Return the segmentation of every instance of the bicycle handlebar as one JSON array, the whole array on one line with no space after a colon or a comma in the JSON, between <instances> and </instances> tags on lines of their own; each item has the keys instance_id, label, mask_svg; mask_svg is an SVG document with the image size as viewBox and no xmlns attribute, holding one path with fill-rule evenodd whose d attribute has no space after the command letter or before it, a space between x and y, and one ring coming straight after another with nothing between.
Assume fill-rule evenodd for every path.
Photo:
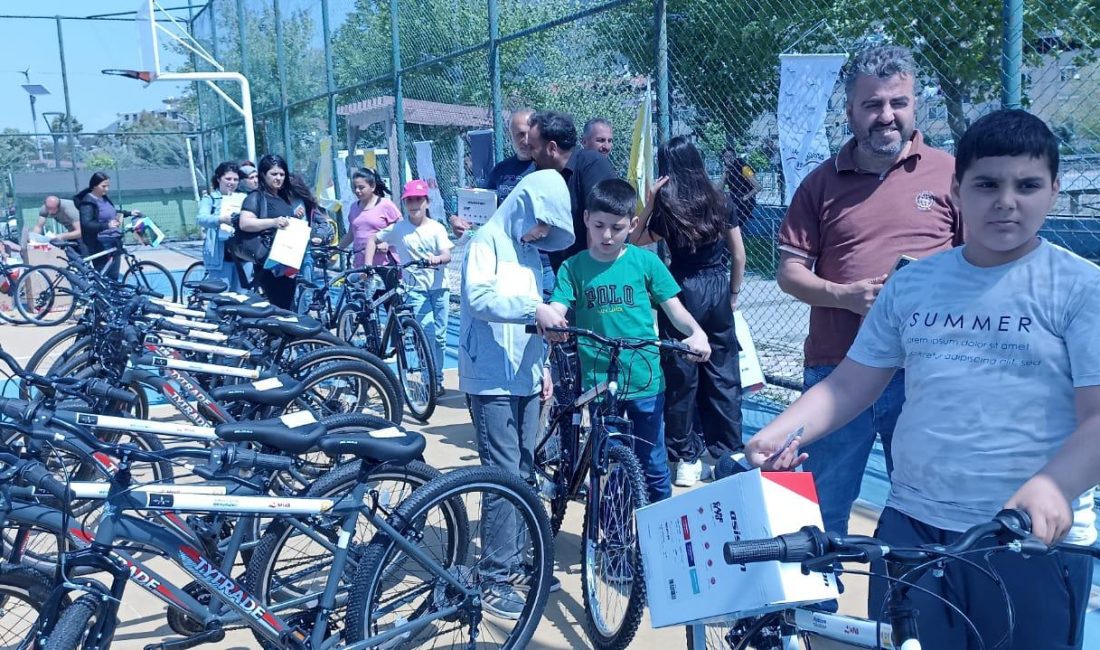
<instances>
[{"instance_id":1,"label":"bicycle handlebar","mask_svg":"<svg viewBox=\"0 0 1100 650\"><path fill-rule=\"evenodd\" d=\"M804 527L800 531L771 538L730 542L724 544L723 553L726 564L743 564L772 561L791 563L802 563L832 554L841 554L847 559L875 559L885 557L910 563L919 563L931 557L955 555L968 551L984 538L995 536L1022 543L1023 551L1030 554L1041 554L1049 550L1045 544L1030 536L1031 518L1023 511L1007 509L997 514L992 521L980 524L969 529L954 543L948 546L925 546L919 551L898 551L885 542L874 538L862 536L832 536L813 526Z\"/></svg>"},{"instance_id":2,"label":"bicycle handlebar","mask_svg":"<svg viewBox=\"0 0 1100 650\"><path fill-rule=\"evenodd\" d=\"M638 349L646 347L655 347L659 349L694 356L702 356L683 343L673 340L655 339L614 338L604 336L588 329L571 327L548 327L544 331L555 333L566 334L589 339L607 347L622 349ZM525 331L529 334L540 334L537 325L525 325Z\"/></svg>"}]
</instances>

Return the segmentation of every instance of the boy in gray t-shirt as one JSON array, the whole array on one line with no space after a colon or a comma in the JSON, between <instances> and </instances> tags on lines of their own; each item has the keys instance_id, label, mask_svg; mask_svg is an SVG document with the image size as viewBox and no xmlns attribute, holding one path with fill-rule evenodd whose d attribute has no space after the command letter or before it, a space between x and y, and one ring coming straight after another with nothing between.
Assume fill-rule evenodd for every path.
<instances>
[{"instance_id":1,"label":"boy in gray t-shirt","mask_svg":"<svg viewBox=\"0 0 1100 650\"><path fill-rule=\"evenodd\" d=\"M1042 121L1022 110L1003 110L977 120L959 142L952 194L962 214L966 244L906 266L887 281L841 366L755 436L746 449L751 462L772 469L789 469L807 458L798 448L825 436L872 403L897 369L905 368L906 400L894 434L892 487L876 535L896 547L953 543L962 531L990 519L1003 507L1021 509L1031 516L1034 534L1048 544L1066 538L1088 545L1095 541L1090 498L1081 498L1100 478L1100 268L1036 236L1059 191L1057 139ZM1001 551L990 555L988 563L1003 581L1017 615L1010 645L1014 650L1080 648L1091 579L1092 559L1058 552L1032 559ZM994 644L1009 628L1001 587L969 565L950 562L941 578L928 574L917 584L954 604L973 621L987 644ZM910 589L924 648L977 648L975 635L942 601ZM882 579L872 579L868 612L876 617L889 586ZM805 433L773 461L768 460L800 425ZM1074 526L1074 501L1080 514ZM981 554L969 558L983 564Z\"/></svg>"}]
</instances>

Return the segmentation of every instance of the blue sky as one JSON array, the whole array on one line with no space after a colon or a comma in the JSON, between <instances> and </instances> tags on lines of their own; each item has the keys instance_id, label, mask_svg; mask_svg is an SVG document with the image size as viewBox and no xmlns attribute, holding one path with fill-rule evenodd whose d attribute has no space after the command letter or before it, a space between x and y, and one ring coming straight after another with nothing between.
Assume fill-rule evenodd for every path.
<instances>
[{"instance_id":1,"label":"blue sky","mask_svg":"<svg viewBox=\"0 0 1100 650\"><path fill-rule=\"evenodd\" d=\"M186 85L177 83L157 82L146 87L141 81L102 75L99 70L111 68L136 69L142 67L137 25L131 21L87 21L63 20L62 24L72 112L88 131L100 130L113 122L118 114L162 107L164 98L182 95ZM64 112L65 106L55 21L3 18L0 22L0 95L7 100L0 103L0 128L13 127L25 132L31 129L30 105L26 94L21 87L25 80L20 71L29 67L31 82L46 86L51 94L38 98L36 108L39 114L37 130L44 133L46 129L41 116L43 111ZM8 15L45 15L80 16L136 10L141 0L18 0L0 3L0 13ZM181 62L181 57L161 47L162 68L173 67ZM161 0L162 7L185 6L188 0ZM199 5L201 0L192 0L192 4Z\"/></svg>"}]
</instances>

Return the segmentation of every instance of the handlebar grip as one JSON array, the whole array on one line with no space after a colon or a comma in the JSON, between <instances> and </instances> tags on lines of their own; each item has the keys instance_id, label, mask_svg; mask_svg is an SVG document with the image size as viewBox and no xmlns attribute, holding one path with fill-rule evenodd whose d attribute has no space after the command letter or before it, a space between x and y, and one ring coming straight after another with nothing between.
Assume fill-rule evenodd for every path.
<instances>
[{"instance_id":1,"label":"handlebar grip","mask_svg":"<svg viewBox=\"0 0 1100 650\"><path fill-rule=\"evenodd\" d=\"M723 549L724 558L726 563L732 565L771 561L781 561L784 555L785 547L781 540L777 538L772 539L752 540L725 543Z\"/></svg>"},{"instance_id":2,"label":"handlebar grip","mask_svg":"<svg viewBox=\"0 0 1100 650\"><path fill-rule=\"evenodd\" d=\"M293 466L293 458L285 456L281 456L272 454L256 453L251 467L258 470L290 470Z\"/></svg>"},{"instance_id":3,"label":"handlebar grip","mask_svg":"<svg viewBox=\"0 0 1100 650\"><path fill-rule=\"evenodd\" d=\"M170 332L185 336L190 335L190 329L181 325L169 322L162 319L155 323L156 328L161 330Z\"/></svg>"},{"instance_id":4,"label":"handlebar grip","mask_svg":"<svg viewBox=\"0 0 1100 650\"><path fill-rule=\"evenodd\" d=\"M165 298L164 294L151 289L145 288L139 286L135 288L139 295L161 299Z\"/></svg>"},{"instance_id":5,"label":"handlebar grip","mask_svg":"<svg viewBox=\"0 0 1100 650\"><path fill-rule=\"evenodd\" d=\"M64 502L68 502L72 500L73 496L70 490L62 483L49 473L45 466L37 462L30 462L23 468L23 476L27 482L44 491L58 499Z\"/></svg>"},{"instance_id":6,"label":"handlebar grip","mask_svg":"<svg viewBox=\"0 0 1100 650\"><path fill-rule=\"evenodd\" d=\"M7 398L0 398L0 414L17 421L22 421L26 419L26 415L31 403L27 401Z\"/></svg>"},{"instance_id":7,"label":"handlebar grip","mask_svg":"<svg viewBox=\"0 0 1100 650\"><path fill-rule=\"evenodd\" d=\"M104 381L94 380L88 384L87 388L90 395L97 397L101 397L116 401L121 401L127 404L132 404L136 401L137 396L128 390L114 387Z\"/></svg>"}]
</instances>

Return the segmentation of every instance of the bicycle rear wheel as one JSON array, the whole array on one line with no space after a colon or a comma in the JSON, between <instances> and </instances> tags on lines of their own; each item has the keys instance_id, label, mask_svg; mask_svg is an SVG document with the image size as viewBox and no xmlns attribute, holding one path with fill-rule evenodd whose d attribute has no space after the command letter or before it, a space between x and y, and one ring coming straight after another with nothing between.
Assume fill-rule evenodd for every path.
<instances>
[{"instance_id":1,"label":"bicycle rear wheel","mask_svg":"<svg viewBox=\"0 0 1100 650\"><path fill-rule=\"evenodd\" d=\"M77 306L77 297L73 288L72 278L67 271L48 265L39 265L30 268L18 279L13 289L16 308L19 314L26 320L35 324L45 326L59 324L72 316Z\"/></svg>"},{"instance_id":2,"label":"bicycle rear wheel","mask_svg":"<svg viewBox=\"0 0 1100 650\"><path fill-rule=\"evenodd\" d=\"M17 264L4 266L0 276L0 323L23 324L27 322L26 318L18 311L15 288L18 280L32 267L26 264Z\"/></svg>"},{"instance_id":3,"label":"bicycle rear wheel","mask_svg":"<svg viewBox=\"0 0 1100 650\"><path fill-rule=\"evenodd\" d=\"M204 262L200 260L191 264L184 272L180 282L180 287L185 286L188 282L201 280L206 277L206 271Z\"/></svg>"},{"instance_id":4,"label":"bicycle rear wheel","mask_svg":"<svg viewBox=\"0 0 1100 650\"><path fill-rule=\"evenodd\" d=\"M404 393L406 406L413 417L426 423L434 412L437 398L435 382L436 371L429 342L426 334L418 322L410 316L401 316L397 324L400 329L394 341L397 355L398 377Z\"/></svg>"},{"instance_id":5,"label":"bicycle rear wheel","mask_svg":"<svg viewBox=\"0 0 1100 650\"><path fill-rule=\"evenodd\" d=\"M347 612L347 638L352 644L401 628L409 630L393 638L382 647L419 648L524 648L531 639L544 611L552 577L552 542L545 511L532 489L522 479L497 468L459 468L416 491L391 518L401 535L435 561L432 567L423 565L401 550L390 536L377 535L365 552L356 575ZM449 553L444 532L430 517L437 509L459 501L470 520L481 524L470 529L471 538L466 552L455 561ZM506 594L515 607L510 618L491 613L480 594ZM436 573L442 570L474 594L468 596ZM432 620L426 619L450 610Z\"/></svg>"},{"instance_id":6,"label":"bicycle rear wheel","mask_svg":"<svg viewBox=\"0 0 1100 650\"><path fill-rule=\"evenodd\" d=\"M123 283L160 294L166 299L174 302L179 300L178 286L171 272L161 264L150 260L142 260L127 269L122 278Z\"/></svg>"},{"instance_id":7,"label":"bicycle rear wheel","mask_svg":"<svg viewBox=\"0 0 1100 650\"><path fill-rule=\"evenodd\" d=\"M609 461L607 471L590 483L583 538L581 570L587 633L596 650L620 650L630 643L640 623L646 600L642 561L638 546L634 511L648 503L645 480L640 463L630 449L620 445L608 448Z\"/></svg>"}]
</instances>

